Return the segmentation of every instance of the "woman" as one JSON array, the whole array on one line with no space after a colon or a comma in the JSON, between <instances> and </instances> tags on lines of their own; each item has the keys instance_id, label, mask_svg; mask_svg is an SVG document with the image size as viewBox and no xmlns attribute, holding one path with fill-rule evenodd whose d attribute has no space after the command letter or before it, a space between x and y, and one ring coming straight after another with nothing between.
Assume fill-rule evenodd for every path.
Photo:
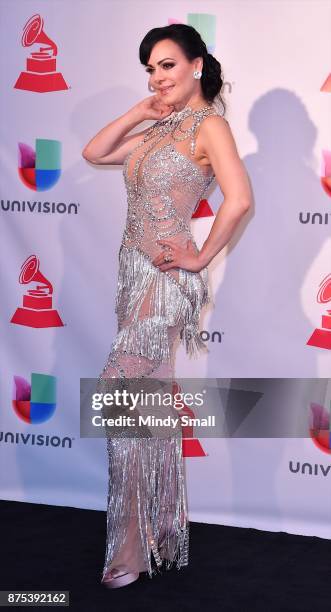
<instances>
[{"instance_id":1,"label":"woman","mask_svg":"<svg viewBox=\"0 0 331 612\"><path fill-rule=\"evenodd\" d=\"M202 306L209 301L207 265L228 242L241 218L250 207L251 195L248 177L239 157L230 127L220 112L222 79L220 64L208 51L199 34L193 27L181 23L150 30L139 45L140 60L149 74L149 85L154 93L102 129L85 147L82 155L93 164L122 164L128 199L127 219L119 255L119 271L116 304L118 331L99 381L108 390L117 378L126 383L132 377L149 380L173 378L174 341L181 337L189 356L207 349L199 335L199 319ZM153 559L158 571L165 560L167 569L176 563L177 568L187 565L189 527L180 431L165 437L155 435L147 427L130 436L123 428L121 435L108 435L109 476L106 555L102 576L102 583L111 588L125 585L137 579L142 570L153 576ZM190 220L193 212L215 177L225 197L208 236L200 252L190 231ZM149 128L128 136L134 126L151 119L157 121Z\"/></svg>"}]
</instances>

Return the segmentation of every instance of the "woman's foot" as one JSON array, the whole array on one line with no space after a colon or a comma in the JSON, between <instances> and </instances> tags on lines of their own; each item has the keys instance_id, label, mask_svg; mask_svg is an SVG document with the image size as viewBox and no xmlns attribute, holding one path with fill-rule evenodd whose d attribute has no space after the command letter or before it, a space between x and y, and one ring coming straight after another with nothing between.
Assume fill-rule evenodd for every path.
<instances>
[{"instance_id":1,"label":"woman's foot","mask_svg":"<svg viewBox=\"0 0 331 612\"><path fill-rule=\"evenodd\" d=\"M116 588L120 587L125 586L135 581L139 578L139 572L123 572L114 568L114 569L110 570L102 580L101 583L108 588Z\"/></svg>"}]
</instances>

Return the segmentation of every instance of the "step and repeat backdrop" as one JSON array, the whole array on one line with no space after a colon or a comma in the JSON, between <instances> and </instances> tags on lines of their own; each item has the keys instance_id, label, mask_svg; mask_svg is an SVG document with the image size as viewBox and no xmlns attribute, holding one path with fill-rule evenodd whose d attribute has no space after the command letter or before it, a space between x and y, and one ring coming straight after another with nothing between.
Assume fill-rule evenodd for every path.
<instances>
[{"instance_id":1,"label":"step and repeat backdrop","mask_svg":"<svg viewBox=\"0 0 331 612\"><path fill-rule=\"evenodd\" d=\"M331 403L331 117L330 108L331 2L327 0L166 1L131 0L61 1L0 0L1 150L1 350L0 495L4 499L104 510L106 506L107 462L105 440L80 436L80 379L97 377L103 368L117 329L115 311L119 249L125 223L127 202L121 166L93 166L82 157L82 149L99 130L149 94L148 77L138 58L139 43L150 28L178 22L194 25L222 66L227 117L252 185L255 204L242 221L230 243L209 265L212 302L202 313L201 336L209 350L197 359L190 359L180 344L176 354L176 377L213 380L223 417L224 433L217 438L198 438L193 428L182 429L191 520L331 537ZM199 204L191 226L199 246L206 240L224 196L216 184Z\"/></svg>"}]
</instances>

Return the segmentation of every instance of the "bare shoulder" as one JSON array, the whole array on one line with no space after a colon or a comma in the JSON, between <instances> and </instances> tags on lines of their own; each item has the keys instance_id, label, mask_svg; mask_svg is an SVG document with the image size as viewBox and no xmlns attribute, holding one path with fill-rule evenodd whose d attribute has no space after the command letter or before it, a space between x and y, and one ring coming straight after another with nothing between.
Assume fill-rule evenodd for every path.
<instances>
[{"instance_id":1,"label":"bare shoulder","mask_svg":"<svg viewBox=\"0 0 331 612\"><path fill-rule=\"evenodd\" d=\"M201 141L206 141L211 139L214 140L221 136L231 135L231 129L227 119L225 117L218 114L206 116L201 123L199 131Z\"/></svg>"},{"instance_id":2,"label":"bare shoulder","mask_svg":"<svg viewBox=\"0 0 331 612\"><path fill-rule=\"evenodd\" d=\"M219 152L230 153L236 154L237 152L236 144L228 121L225 117L218 114L207 116L201 123L199 131L199 148L202 155L209 157L215 149Z\"/></svg>"},{"instance_id":3,"label":"bare shoulder","mask_svg":"<svg viewBox=\"0 0 331 612\"><path fill-rule=\"evenodd\" d=\"M239 154L237 148L229 123L223 116L217 115L210 115L201 123L199 137L200 146L204 153L205 158L213 169L217 181L225 198L227 198L241 208L246 211L250 205L251 199L251 190L247 173Z\"/></svg>"}]
</instances>

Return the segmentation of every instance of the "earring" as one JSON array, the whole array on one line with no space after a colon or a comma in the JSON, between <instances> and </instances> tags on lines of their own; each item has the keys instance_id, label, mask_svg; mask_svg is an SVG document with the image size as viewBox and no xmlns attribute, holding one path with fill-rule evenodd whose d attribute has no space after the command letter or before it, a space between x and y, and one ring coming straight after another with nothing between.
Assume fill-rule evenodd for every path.
<instances>
[{"instance_id":1,"label":"earring","mask_svg":"<svg viewBox=\"0 0 331 612\"><path fill-rule=\"evenodd\" d=\"M197 70L196 69L193 73L193 77L196 79L200 79L202 75L202 72Z\"/></svg>"},{"instance_id":2,"label":"earring","mask_svg":"<svg viewBox=\"0 0 331 612\"><path fill-rule=\"evenodd\" d=\"M153 88L152 87L148 82L148 88L150 92L155 92L155 89Z\"/></svg>"}]
</instances>

